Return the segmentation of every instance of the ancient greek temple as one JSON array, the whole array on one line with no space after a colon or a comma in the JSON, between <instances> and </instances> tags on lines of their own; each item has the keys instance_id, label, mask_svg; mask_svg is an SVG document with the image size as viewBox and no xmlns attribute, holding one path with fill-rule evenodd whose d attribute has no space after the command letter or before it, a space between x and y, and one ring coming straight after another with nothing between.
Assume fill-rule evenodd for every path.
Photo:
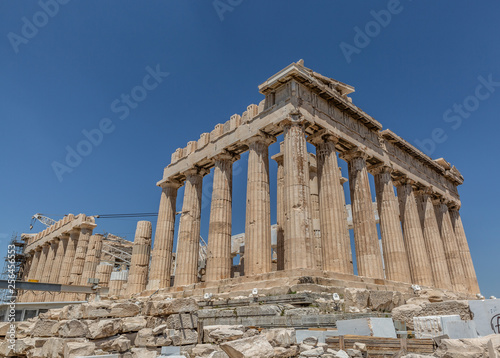
<instances>
[{"instance_id":1,"label":"ancient greek temple","mask_svg":"<svg viewBox=\"0 0 500 358\"><path fill-rule=\"evenodd\" d=\"M28 280L66 284L87 285L89 279L99 276L115 295L130 295L164 290L170 292L220 292L255 287L285 286L297 282L339 287L368 287L374 289L405 291L413 284L472 295L480 292L459 210L461 205L457 187L464 182L459 171L442 158L433 160L353 104L349 96L355 88L307 69L301 61L287 66L258 87L265 98L259 105L251 104L242 115L235 114L227 121L175 151L158 184L162 188L153 248L150 222L139 222L127 274L115 271L100 260L99 235L92 235L95 219L82 215L67 217L48 231L28 238L27 251L31 255L24 274ZM232 165L248 150L248 167L243 262L241 276L234 275L232 240ZM200 236L203 177L212 170L213 178L205 275L200 276ZM278 166L277 177L270 178L268 147L283 135L280 152L272 157ZM174 246L177 194L181 186L185 186L175 254ZM271 208L270 180L277 180L277 208ZM276 244L271 241L271 210L276 210ZM347 180L350 191L350 212L346 208L344 184ZM376 205L375 211L368 176L374 176ZM339 158L347 162L348 172L344 179L338 163ZM351 215L354 244L351 248L348 219ZM315 146L316 154L308 153L307 142ZM357 276L353 273L353 256L356 262Z\"/></svg>"}]
</instances>

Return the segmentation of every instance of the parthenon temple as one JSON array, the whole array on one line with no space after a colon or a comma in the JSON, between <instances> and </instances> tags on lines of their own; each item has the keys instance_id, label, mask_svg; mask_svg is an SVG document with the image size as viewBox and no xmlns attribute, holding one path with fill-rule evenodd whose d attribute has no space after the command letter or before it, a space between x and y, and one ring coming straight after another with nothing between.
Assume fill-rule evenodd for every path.
<instances>
[{"instance_id":1,"label":"parthenon temple","mask_svg":"<svg viewBox=\"0 0 500 358\"><path fill-rule=\"evenodd\" d=\"M457 169L442 158L434 160L381 124L354 104L349 96L354 91L353 87L315 72L299 61L284 68L259 86L259 90L266 98L258 105L251 103L242 114L238 114L174 152L157 185L162 188L153 245L151 223L139 221L127 277L121 280L127 289L114 289L114 294L126 295L149 294L158 290L175 293L220 292L256 287L286 286L294 282L340 287L360 287L383 290L406 291L413 285L443 289L472 296L480 292L459 209L461 205L457 187L463 183L463 177ZM91 236L95 225L93 217L80 216L68 218L48 235L36 235L28 238L27 252L31 255L25 270L25 278L64 284L88 285L88 279L96 277L99 270L99 237ZM235 270L233 262L235 254L232 232L232 182L233 164L248 150L248 172L246 191L246 221L240 270ZM204 177L213 169L213 187L205 261L200 260L201 201ZM177 194L180 186L185 186L177 238L177 250L174 254ZM281 151L270 158L268 147L282 135ZM277 182L277 207L271 207L270 180ZM117 278L121 272L111 267L101 278L108 284L113 273ZM270 159L277 162L277 178L270 177ZM344 190L346 180L348 184L351 204L347 210ZM374 177L376 205L372 199L369 175ZM348 173L341 173L338 158L347 162ZM276 226L271 223L271 210L276 210ZM354 235L353 248L350 237L350 225ZM308 143L316 151L309 154ZM200 265L204 265L204 273L200 275Z\"/></svg>"}]
</instances>

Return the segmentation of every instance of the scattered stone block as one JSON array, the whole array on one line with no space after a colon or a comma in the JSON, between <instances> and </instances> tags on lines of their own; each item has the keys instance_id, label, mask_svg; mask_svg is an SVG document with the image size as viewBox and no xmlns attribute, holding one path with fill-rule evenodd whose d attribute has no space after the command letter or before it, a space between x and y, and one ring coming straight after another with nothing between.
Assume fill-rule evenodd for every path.
<instances>
[{"instance_id":1,"label":"scattered stone block","mask_svg":"<svg viewBox=\"0 0 500 358\"><path fill-rule=\"evenodd\" d=\"M339 335L355 335L368 336L392 338L397 338L397 337L393 322L391 318L379 318L372 317L368 318L364 318L349 320L337 320L337 326Z\"/></svg>"},{"instance_id":2,"label":"scattered stone block","mask_svg":"<svg viewBox=\"0 0 500 358\"><path fill-rule=\"evenodd\" d=\"M270 343L267 341L263 335L259 335L253 337L241 339L221 344L221 349L231 358L270 358L274 356L274 350Z\"/></svg>"}]
</instances>

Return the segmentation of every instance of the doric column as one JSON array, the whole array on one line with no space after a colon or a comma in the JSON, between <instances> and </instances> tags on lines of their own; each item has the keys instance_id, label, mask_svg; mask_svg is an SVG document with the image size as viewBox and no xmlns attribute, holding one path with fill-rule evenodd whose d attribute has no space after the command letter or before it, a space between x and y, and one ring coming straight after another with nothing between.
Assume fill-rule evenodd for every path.
<instances>
[{"instance_id":1,"label":"doric column","mask_svg":"<svg viewBox=\"0 0 500 358\"><path fill-rule=\"evenodd\" d=\"M118 297L122 296L124 288L123 287L124 285L127 281L129 276L129 271L127 270L121 270L119 271L113 271L110 276L109 287L108 297L116 296Z\"/></svg>"},{"instance_id":2,"label":"doric column","mask_svg":"<svg viewBox=\"0 0 500 358\"><path fill-rule=\"evenodd\" d=\"M213 189L212 193L208 241L208 249L206 275L207 282L230 278L232 262L231 253L232 215L232 178L233 162L240 157L227 152L218 155L214 158L215 162L213 180Z\"/></svg>"},{"instance_id":3,"label":"doric column","mask_svg":"<svg viewBox=\"0 0 500 358\"><path fill-rule=\"evenodd\" d=\"M83 270L82 273L81 285L89 285L88 280L92 278L96 278L96 272L97 266L100 261L103 242L103 235L98 234L94 234L90 238Z\"/></svg>"},{"instance_id":4,"label":"doric column","mask_svg":"<svg viewBox=\"0 0 500 358\"><path fill-rule=\"evenodd\" d=\"M80 229L74 228L69 232L69 236L65 254L63 260L60 274L59 279L59 283L63 285L70 285L70 280L71 270L74 264L74 260L80 234Z\"/></svg>"},{"instance_id":5,"label":"doric column","mask_svg":"<svg viewBox=\"0 0 500 358\"><path fill-rule=\"evenodd\" d=\"M127 295L132 295L144 291L147 286L149 263L150 259L152 227L151 222L147 221L139 221L137 224L132 253L127 290Z\"/></svg>"},{"instance_id":6,"label":"doric column","mask_svg":"<svg viewBox=\"0 0 500 358\"><path fill-rule=\"evenodd\" d=\"M284 199L284 167L283 158L284 160L283 149L277 154L271 157L276 161L278 166L277 171L277 227L276 231L277 239L277 245L276 249L277 257L277 270L284 270L284 257L285 253L284 232L285 217L284 206L285 208ZM282 149L284 142L280 142L280 148Z\"/></svg>"},{"instance_id":7,"label":"doric column","mask_svg":"<svg viewBox=\"0 0 500 358\"><path fill-rule=\"evenodd\" d=\"M48 256L50 251L50 243L46 243L42 245L40 258L35 279L35 280L39 282L43 282L42 280L44 273ZM45 295L45 293L40 291L34 291L30 297L33 302L41 301Z\"/></svg>"},{"instance_id":8,"label":"doric column","mask_svg":"<svg viewBox=\"0 0 500 358\"><path fill-rule=\"evenodd\" d=\"M175 225L177 191L183 184L175 180L171 180L161 184L162 190L154 241L154 248L152 254L151 266L149 275L148 290L153 290L170 287L173 248Z\"/></svg>"},{"instance_id":9,"label":"doric column","mask_svg":"<svg viewBox=\"0 0 500 358\"><path fill-rule=\"evenodd\" d=\"M200 232L201 208L203 176L209 172L200 168L194 168L189 170L185 173L186 177L184 196L182 211L180 222L178 240L176 260L175 286L181 286L193 284L198 282L198 265Z\"/></svg>"},{"instance_id":10,"label":"doric column","mask_svg":"<svg viewBox=\"0 0 500 358\"><path fill-rule=\"evenodd\" d=\"M61 274L61 270L63 262L67 248L69 236L69 234L62 234L59 238L58 246L55 255L52 269L52 273L49 279L49 283L60 283L59 280Z\"/></svg>"},{"instance_id":11,"label":"doric column","mask_svg":"<svg viewBox=\"0 0 500 358\"><path fill-rule=\"evenodd\" d=\"M403 231L408 257L412 282L419 285L428 286L433 286L433 281L430 263L426 248L421 224L419 216L412 182L403 178L397 185L397 190L400 207L400 214Z\"/></svg>"},{"instance_id":12,"label":"doric column","mask_svg":"<svg viewBox=\"0 0 500 358\"><path fill-rule=\"evenodd\" d=\"M309 165L307 147L305 132L306 123L301 119L300 115L293 114L289 119L285 120L282 124L284 128L284 191L286 207L285 208L286 225L285 234L285 270L301 268L314 268L313 253L313 232L311 220L311 199L309 181Z\"/></svg>"},{"instance_id":13,"label":"doric column","mask_svg":"<svg viewBox=\"0 0 500 358\"><path fill-rule=\"evenodd\" d=\"M448 207L443 201L438 199L434 201L434 205L437 221L440 231L443 243L446 260L448 267L453 288L456 292L467 292L465 277L465 274L458 247L456 237L453 228Z\"/></svg>"},{"instance_id":14,"label":"doric column","mask_svg":"<svg viewBox=\"0 0 500 358\"><path fill-rule=\"evenodd\" d=\"M96 225L89 222L81 224L79 237L74 259L73 265L71 270L70 283L74 285L86 285L87 283L82 281L82 275L89 243L92 232Z\"/></svg>"},{"instance_id":15,"label":"doric column","mask_svg":"<svg viewBox=\"0 0 500 358\"><path fill-rule=\"evenodd\" d=\"M323 270L322 246L321 237L320 219L319 198L318 176L316 155L309 153L309 183L311 199L311 208L310 212L311 216L312 238L313 246L313 255L314 269Z\"/></svg>"},{"instance_id":16,"label":"doric column","mask_svg":"<svg viewBox=\"0 0 500 358\"><path fill-rule=\"evenodd\" d=\"M373 169L377 202L379 218L380 218L380 229L382 244L385 267L385 275L388 280L410 283L412 282L410 272L409 264L401 227L399 207L398 206L398 200L395 195L393 182L391 176L392 169L385 165Z\"/></svg>"},{"instance_id":17,"label":"doric column","mask_svg":"<svg viewBox=\"0 0 500 358\"><path fill-rule=\"evenodd\" d=\"M342 214L343 216L343 221L346 225L345 238L344 244L345 246L344 250L346 251L346 255L345 259L347 264L346 269L346 273L349 274L354 275L354 269L352 253L351 241L348 224L348 214L346 205L344 185L349 179L342 177L342 171L340 166L339 168L340 182L340 189L341 195L337 199L338 203L338 207L343 208Z\"/></svg>"},{"instance_id":18,"label":"doric column","mask_svg":"<svg viewBox=\"0 0 500 358\"><path fill-rule=\"evenodd\" d=\"M417 202L422 230L428 254L435 287L449 290L453 289L444 250L443 243L437 222L430 190L419 190L416 194Z\"/></svg>"},{"instance_id":19,"label":"doric column","mask_svg":"<svg viewBox=\"0 0 500 358\"><path fill-rule=\"evenodd\" d=\"M41 282L49 283L50 282L50 278L53 273L52 274L52 269L54 261L58 247L59 243L59 238L55 238L50 240L50 244L45 263L44 269L42 273Z\"/></svg>"},{"instance_id":20,"label":"doric column","mask_svg":"<svg viewBox=\"0 0 500 358\"><path fill-rule=\"evenodd\" d=\"M28 280L36 280L38 267L41 260L41 255L42 251L41 247L37 247L33 253L33 258L31 267L28 276ZM33 293L29 291L23 295L23 302L29 302L33 300Z\"/></svg>"},{"instance_id":21,"label":"doric column","mask_svg":"<svg viewBox=\"0 0 500 358\"><path fill-rule=\"evenodd\" d=\"M316 153L318 172L320 223L321 227L322 253L323 269L327 271L339 272L349 274L353 273L351 264L350 241L348 230L344 194L341 182L341 173L338 164L335 145L339 139L323 132L320 132L308 138L316 147Z\"/></svg>"},{"instance_id":22,"label":"doric column","mask_svg":"<svg viewBox=\"0 0 500 358\"><path fill-rule=\"evenodd\" d=\"M354 237L357 263L358 275L375 278L384 278L382 259L378 238L376 224L371 195L366 162L367 154L357 149L342 154L342 158L348 162L349 180L350 187L351 203L354 231Z\"/></svg>"},{"instance_id":23,"label":"doric column","mask_svg":"<svg viewBox=\"0 0 500 358\"><path fill-rule=\"evenodd\" d=\"M96 276L98 280L99 278L99 285L102 287L109 287L109 282L111 274L113 270L114 265L112 263L106 262L101 262L97 267L96 272Z\"/></svg>"},{"instance_id":24,"label":"doric column","mask_svg":"<svg viewBox=\"0 0 500 358\"><path fill-rule=\"evenodd\" d=\"M464 271L468 289L470 293L475 294L480 293L476 275L470 251L463 225L459 212L459 208L454 207L449 210L451 221L454 231Z\"/></svg>"},{"instance_id":25,"label":"doric column","mask_svg":"<svg viewBox=\"0 0 500 358\"><path fill-rule=\"evenodd\" d=\"M249 139L246 143L249 147L248 164L245 236L244 271L246 276L270 272L272 268L271 243L270 200L269 177L269 165L268 146L276 140L276 139L263 133Z\"/></svg>"}]
</instances>

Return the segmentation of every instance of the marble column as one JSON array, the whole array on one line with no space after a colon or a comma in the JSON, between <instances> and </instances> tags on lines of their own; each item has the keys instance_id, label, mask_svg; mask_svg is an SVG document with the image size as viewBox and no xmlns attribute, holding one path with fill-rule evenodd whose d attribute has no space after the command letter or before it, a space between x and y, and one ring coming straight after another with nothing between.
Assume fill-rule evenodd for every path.
<instances>
[{"instance_id":1,"label":"marble column","mask_svg":"<svg viewBox=\"0 0 500 358\"><path fill-rule=\"evenodd\" d=\"M69 236L65 254L63 260L60 274L59 279L59 283L63 285L70 285L70 280L71 270L73 266L76 251L80 234L80 229L74 228L69 232ZM66 295L65 293L65 297L71 294Z\"/></svg>"},{"instance_id":2,"label":"marble column","mask_svg":"<svg viewBox=\"0 0 500 358\"><path fill-rule=\"evenodd\" d=\"M148 290L153 290L170 287L173 248L175 225L177 191L183 184L175 180L171 180L161 184L162 190L154 241L154 247L152 254L151 266L148 285Z\"/></svg>"},{"instance_id":3,"label":"marble column","mask_svg":"<svg viewBox=\"0 0 500 358\"><path fill-rule=\"evenodd\" d=\"M398 200L395 195L393 182L391 176L392 169L384 165L373 169L377 202L379 218L380 218L380 228L385 268L385 277L389 280L408 283L412 283L406 249L401 226Z\"/></svg>"},{"instance_id":4,"label":"marble column","mask_svg":"<svg viewBox=\"0 0 500 358\"><path fill-rule=\"evenodd\" d=\"M397 186L397 190L400 207L400 215L404 238L408 256L408 260L412 279L412 283L429 287L433 286L433 280L429 257L427 253L427 249L425 243L413 187L410 180L403 179Z\"/></svg>"},{"instance_id":5,"label":"marble column","mask_svg":"<svg viewBox=\"0 0 500 358\"><path fill-rule=\"evenodd\" d=\"M109 287L108 297L112 297L114 296L119 298L123 295L124 287L124 286L128 279L129 275L129 271L127 270L121 270L119 271L113 271L110 276Z\"/></svg>"},{"instance_id":6,"label":"marble column","mask_svg":"<svg viewBox=\"0 0 500 358\"><path fill-rule=\"evenodd\" d=\"M80 234L79 236L70 277L70 284L77 285L86 285L86 282L83 282L82 277L84 265L90 239L93 230L96 225L89 223L83 223L80 228Z\"/></svg>"},{"instance_id":7,"label":"marble column","mask_svg":"<svg viewBox=\"0 0 500 358\"><path fill-rule=\"evenodd\" d=\"M57 249L55 253L54 259L52 267L51 274L49 278L49 283L60 283L59 280L61 272L61 269L67 247L69 236L69 234L61 234L58 239L59 239ZM59 301L63 297L63 293L54 293L50 296L46 295L46 299L52 297L54 301Z\"/></svg>"},{"instance_id":8,"label":"marble column","mask_svg":"<svg viewBox=\"0 0 500 358\"><path fill-rule=\"evenodd\" d=\"M342 158L347 161L348 165L351 203L354 231L354 237L357 263L358 275L367 277L384 279L384 275L381 252L379 244L377 230L370 189L366 162L367 154L360 150L352 150L342 154Z\"/></svg>"},{"instance_id":9,"label":"marble column","mask_svg":"<svg viewBox=\"0 0 500 358\"><path fill-rule=\"evenodd\" d=\"M309 181L311 200L311 211L310 209L313 240L313 260L314 264L313 267L318 270L323 270L322 246L321 237L320 219L319 198L318 175L316 155L309 153Z\"/></svg>"},{"instance_id":10,"label":"marble column","mask_svg":"<svg viewBox=\"0 0 500 358\"><path fill-rule=\"evenodd\" d=\"M306 122L302 121L299 115L293 115L290 119L285 120L282 124L284 128L284 192L286 205L285 210L286 225L285 232L285 270L304 268L311 269L315 268L313 257L314 253L313 238L313 231L311 219L311 198L309 182L309 164L305 133Z\"/></svg>"},{"instance_id":11,"label":"marble column","mask_svg":"<svg viewBox=\"0 0 500 358\"><path fill-rule=\"evenodd\" d=\"M449 210L452 226L453 226L459 252L464 270L467 285L469 293L476 294L480 293L479 287L470 251L469 247L462 222L459 212L458 208L455 207Z\"/></svg>"},{"instance_id":12,"label":"marble column","mask_svg":"<svg viewBox=\"0 0 500 358\"><path fill-rule=\"evenodd\" d=\"M270 272L272 268L271 227L270 216L269 162L268 146L276 140L276 139L263 133L247 140L246 143L249 147L248 163L246 211L245 236L244 270L246 276L255 275Z\"/></svg>"},{"instance_id":13,"label":"marble column","mask_svg":"<svg viewBox=\"0 0 500 358\"><path fill-rule=\"evenodd\" d=\"M35 280L38 282L43 282L42 279L44 272L48 255L50 250L50 245L49 243L45 243L44 245L43 243L41 250L41 254L37 269ZM43 300L45 293L41 291L33 291L31 298L32 302L37 302Z\"/></svg>"},{"instance_id":14,"label":"marble column","mask_svg":"<svg viewBox=\"0 0 500 358\"><path fill-rule=\"evenodd\" d=\"M49 283L50 282L50 278L52 274L52 269L54 261L59 244L59 240L58 238L54 238L50 240L50 244L45 264L43 274L42 272L41 282Z\"/></svg>"},{"instance_id":15,"label":"marble column","mask_svg":"<svg viewBox=\"0 0 500 358\"><path fill-rule=\"evenodd\" d=\"M233 162L240 157L227 152L218 155L214 158L215 162L213 180L213 188L211 200L211 206L209 227L206 278L208 282L221 280L230 278L232 265L231 250L232 220L232 180Z\"/></svg>"},{"instance_id":16,"label":"marble column","mask_svg":"<svg viewBox=\"0 0 500 358\"><path fill-rule=\"evenodd\" d=\"M151 247L152 226L150 221L138 221L134 241L130 267L127 288L127 294L132 295L144 291L147 286L149 266Z\"/></svg>"},{"instance_id":17,"label":"marble column","mask_svg":"<svg viewBox=\"0 0 500 358\"><path fill-rule=\"evenodd\" d=\"M431 195L431 190L419 190L416 195L421 225L423 232L424 239L429 257L430 265L433 275L434 287L450 290L453 289L444 250L443 243L437 221Z\"/></svg>"},{"instance_id":18,"label":"marble column","mask_svg":"<svg viewBox=\"0 0 500 358\"><path fill-rule=\"evenodd\" d=\"M351 274L352 272L350 238L349 236L343 187L341 183L341 172L338 164L335 146L338 140L336 137L321 132L307 138L316 146L316 153L318 170L319 202L321 233L323 270Z\"/></svg>"},{"instance_id":19,"label":"marble column","mask_svg":"<svg viewBox=\"0 0 500 358\"><path fill-rule=\"evenodd\" d=\"M284 264L285 260L284 255L285 254L284 247L284 236L285 238L284 231L285 217L284 206L285 208L284 199L284 173L283 158L284 160L283 149L277 154L271 157L276 161L278 166L277 171L277 229L276 227L277 243L276 251L277 257L277 270L284 270ZM280 147L283 147L284 142L280 142Z\"/></svg>"},{"instance_id":20,"label":"marble column","mask_svg":"<svg viewBox=\"0 0 500 358\"><path fill-rule=\"evenodd\" d=\"M96 272L96 276L98 280L99 278L99 286L104 287L109 287L109 282L111 274L113 270L114 265L112 263L106 262L101 262L97 267Z\"/></svg>"},{"instance_id":21,"label":"marble column","mask_svg":"<svg viewBox=\"0 0 500 358\"><path fill-rule=\"evenodd\" d=\"M82 273L82 285L89 285L88 280L96 278L96 270L101 258L101 254L103 242L103 235L98 234L94 234L90 238L83 270Z\"/></svg>"},{"instance_id":22,"label":"marble column","mask_svg":"<svg viewBox=\"0 0 500 358\"><path fill-rule=\"evenodd\" d=\"M344 222L346 227L345 234L345 239L344 244L345 246L344 251L346 252L345 257L346 266L345 267L346 271L345 273L349 274L354 275L354 269L352 253L351 240L348 225L348 214L346 204L345 195L344 184L348 181L347 178L342 177L341 167L339 167L340 182L339 180L341 194L337 198L338 203L338 207L343 208L342 212L343 220L343 224Z\"/></svg>"},{"instance_id":23,"label":"marble column","mask_svg":"<svg viewBox=\"0 0 500 358\"><path fill-rule=\"evenodd\" d=\"M199 250L202 190L203 176L209 172L200 168L194 168L189 170L185 173L186 177L182 212L180 220L178 240L176 260L176 268L174 286L183 286L193 284L198 282L198 266Z\"/></svg>"},{"instance_id":24,"label":"marble column","mask_svg":"<svg viewBox=\"0 0 500 358\"><path fill-rule=\"evenodd\" d=\"M39 264L41 257L42 250L40 247L36 247L33 253L33 258L31 267L28 276L28 281L32 281L36 280L36 277ZM27 291L23 296L23 302L29 302L34 299L33 298L33 294L31 291Z\"/></svg>"},{"instance_id":25,"label":"marble column","mask_svg":"<svg viewBox=\"0 0 500 358\"><path fill-rule=\"evenodd\" d=\"M436 199L438 200L434 200L434 205L437 221L440 231L445 253L446 261L447 262L453 289L458 292L467 292L464 270L458 247L456 237L453 228L448 207L442 200Z\"/></svg>"}]
</instances>

